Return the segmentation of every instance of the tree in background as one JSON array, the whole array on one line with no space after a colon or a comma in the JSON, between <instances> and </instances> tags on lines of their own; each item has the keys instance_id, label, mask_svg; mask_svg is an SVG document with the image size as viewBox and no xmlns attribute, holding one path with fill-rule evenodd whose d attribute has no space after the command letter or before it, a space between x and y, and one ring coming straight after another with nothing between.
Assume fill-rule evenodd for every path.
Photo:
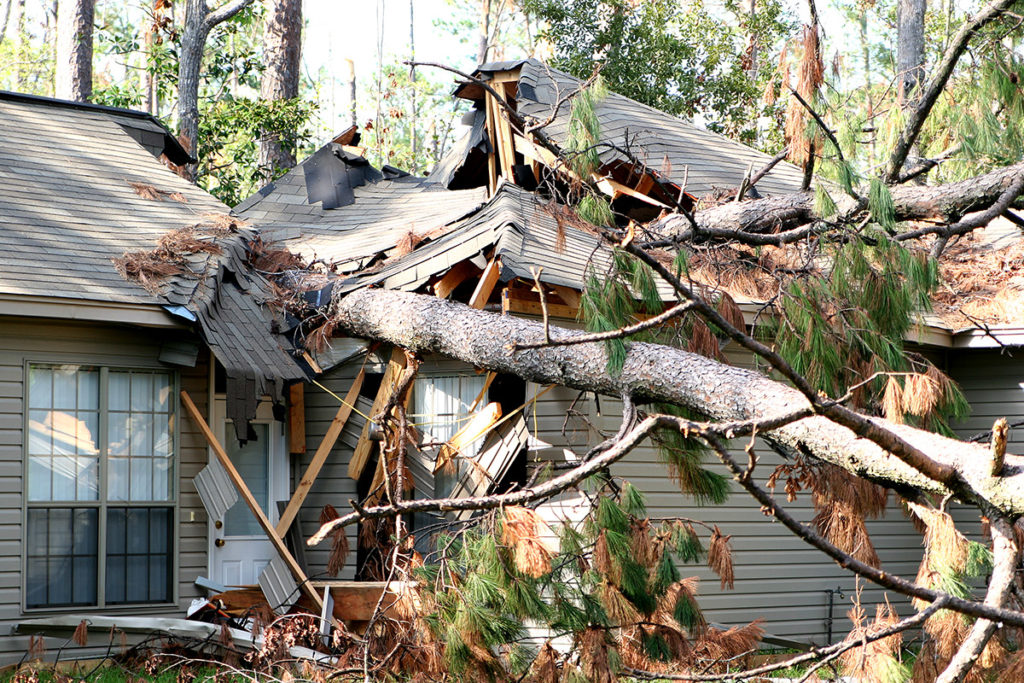
<instances>
[{"instance_id":1,"label":"tree in background","mask_svg":"<svg viewBox=\"0 0 1024 683\"><path fill-rule=\"evenodd\" d=\"M302 0L267 0L267 7L265 15L263 44L264 68L262 76L260 96L265 103L272 107L283 101L296 100L299 96L302 19ZM295 166L295 137L298 129L288 130L271 128L261 131L258 165L268 180L273 179L279 172Z\"/></svg>"},{"instance_id":2,"label":"tree in background","mask_svg":"<svg viewBox=\"0 0 1024 683\"><path fill-rule=\"evenodd\" d=\"M57 51L55 75L55 93L57 98L78 101L88 101L92 94L93 26L95 6L95 0L58 0L57 37Z\"/></svg>"}]
</instances>

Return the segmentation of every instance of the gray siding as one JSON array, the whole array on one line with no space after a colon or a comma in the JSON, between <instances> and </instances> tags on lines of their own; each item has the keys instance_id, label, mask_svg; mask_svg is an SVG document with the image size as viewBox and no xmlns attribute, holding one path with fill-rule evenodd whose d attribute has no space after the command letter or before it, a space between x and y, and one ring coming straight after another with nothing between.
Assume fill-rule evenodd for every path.
<instances>
[{"instance_id":1,"label":"gray siding","mask_svg":"<svg viewBox=\"0 0 1024 683\"><path fill-rule=\"evenodd\" d=\"M23 465L23 432L24 362L59 360L126 366L152 367L157 365L161 343L177 334L165 330L147 331L125 327L80 324L71 322L43 323L0 317L0 634L7 635L13 622L54 612L22 612L21 605L22 571ZM193 585L194 578L207 573L207 550L206 517L191 480L208 459L204 437L179 408L177 415L178 432L178 530L177 604L162 608L127 608L102 610L104 614L138 614L182 617L189 602L199 594ZM178 368L181 387L189 392L201 411L206 415L208 391L208 360L204 351L196 368ZM0 663L18 661L28 645L26 637L0 637ZM97 613L96 609L83 608L66 611L76 613ZM60 645L57 638L47 638L51 648Z\"/></svg>"}]
</instances>

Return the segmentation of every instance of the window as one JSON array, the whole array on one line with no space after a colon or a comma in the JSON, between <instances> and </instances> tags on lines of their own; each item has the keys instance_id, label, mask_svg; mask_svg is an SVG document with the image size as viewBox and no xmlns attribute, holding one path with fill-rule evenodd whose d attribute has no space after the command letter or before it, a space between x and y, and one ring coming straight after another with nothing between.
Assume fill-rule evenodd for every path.
<instances>
[{"instance_id":1,"label":"window","mask_svg":"<svg viewBox=\"0 0 1024 683\"><path fill-rule=\"evenodd\" d=\"M30 364L28 369L27 508L26 514L25 603L27 608L122 605L170 602L173 598L174 424L174 376L168 372L79 365Z\"/></svg>"},{"instance_id":2,"label":"window","mask_svg":"<svg viewBox=\"0 0 1024 683\"><path fill-rule=\"evenodd\" d=\"M484 387L484 375L422 376L413 384L414 421L425 442L442 443L449 440L469 419L471 406ZM441 497L450 495L460 474L469 467L462 459L457 459L454 472L441 470L436 474L434 496ZM482 444L482 438L467 446L462 455L470 458L476 455Z\"/></svg>"}]
</instances>

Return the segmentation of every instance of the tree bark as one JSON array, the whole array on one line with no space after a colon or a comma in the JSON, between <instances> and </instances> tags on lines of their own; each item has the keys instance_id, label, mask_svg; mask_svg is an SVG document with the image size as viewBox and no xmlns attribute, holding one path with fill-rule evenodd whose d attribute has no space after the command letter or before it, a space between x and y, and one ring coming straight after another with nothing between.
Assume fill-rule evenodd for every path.
<instances>
[{"instance_id":1,"label":"tree bark","mask_svg":"<svg viewBox=\"0 0 1024 683\"><path fill-rule=\"evenodd\" d=\"M897 9L897 60L898 94L901 106L908 104L914 100L919 86L924 80L925 70L924 64L925 58L924 42L925 26L926 0L898 0Z\"/></svg>"},{"instance_id":2,"label":"tree bark","mask_svg":"<svg viewBox=\"0 0 1024 683\"><path fill-rule=\"evenodd\" d=\"M56 98L85 102L92 97L93 28L95 5L93 0L60 0L58 5L57 56L55 68L56 74Z\"/></svg>"},{"instance_id":3,"label":"tree bark","mask_svg":"<svg viewBox=\"0 0 1024 683\"><path fill-rule=\"evenodd\" d=\"M687 407L715 420L757 420L792 413L807 407L806 398L794 389L754 371L726 365L692 353L661 345L631 343L622 373L614 376L607 373L604 347L599 342L514 352L514 345L544 340L544 329L539 323L474 309L433 297L394 291L364 289L346 295L333 303L333 317L342 330L353 336L384 341L418 352L435 352L492 371L516 375L528 380L617 396L629 394L639 401L660 401ZM805 418L760 435L785 452L809 455L896 490L947 495L948 489L873 444L823 416ZM987 504L1009 516L1024 514L1024 458L1008 455L1002 477L991 476L986 447L957 441L873 417L870 422L892 432L933 458L938 464L954 468L966 484L969 502ZM557 341L581 333L553 327L550 334Z\"/></svg>"},{"instance_id":4,"label":"tree bark","mask_svg":"<svg viewBox=\"0 0 1024 683\"><path fill-rule=\"evenodd\" d=\"M264 36L264 70L261 83L261 98L266 101L292 100L299 96L302 18L302 0L267 0L267 12ZM277 131L263 131L260 142L258 164L267 181L273 180L279 170L291 168L295 165L294 146L295 131Z\"/></svg>"},{"instance_id":5,"label":"tree bark","mask_svg":"<svg viewBox=\"0 0 1024 683\"><path fill-rule=\"evenodd\" d=\"M1015 164L963 181L937 186L895 187L891 189L897 221L932 219L947 223L956 222L966 214L986 209L996 201L1006 188L1024 175L1024 164ZM769 235L809 224L815 219L813 193L805 192L744 202L733 202L697 212L694 217L700 234L721 238L739 237L743 233ZM684 216L674 213L650 227L649 231L657 238L682 238L691 235L691 224ZM847 217L867 209L866 200L856 200L846 195L834 196L838 217Z\"/></svg>"},{"instance_id":6,"label":"tree bark","mask_svg":"<svg viewBox=\"0 0 1024 683\"><path fill-rule=\"evenodd\" d=\"M217 25L229 19L255 0L231 0L212 12L204 0L186 0L184 23L180 44L178 82L178 115L179 137L186 150L196 157L199 122L198 100L201 67L205 44L211 30ZM186 177L192 182L196 181L197 165L189 164L185 170Z\"/></svg>"},{"instance_id":7,"label":"tree bark","mask_svg":"<svg viewBox=\"0 0 1024 683\"><path fill-rule=\"evenodd\" d=\"M491 0L481 0L480 31L477 60L478 66L486 63L490 45L490 24Z\"/></svg>"}]
</instances>

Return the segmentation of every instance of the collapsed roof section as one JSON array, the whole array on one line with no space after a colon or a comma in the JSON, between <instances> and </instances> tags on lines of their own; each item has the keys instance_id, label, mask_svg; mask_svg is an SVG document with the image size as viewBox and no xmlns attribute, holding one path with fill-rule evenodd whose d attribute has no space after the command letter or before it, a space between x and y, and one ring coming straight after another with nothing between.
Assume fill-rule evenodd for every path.
<instances>
[{"instance_id":1,"label":"collapsed roof section","mask_svg":"<svg viewBox=\"0 0 1024 683\"><path fill-rule=\"evenodd\" d=\"M656 208L669 208L681 196L699 197L717 191L739 188L745 179L770 163L771 157L742 144L612 92L594 104L601 135L600 168L594 181L613 199L635 200ZM463 82L456 90L455 95L474 102L475 110L468 118L473 127L429 177L450 187L465 187L473 175L494 189L498 177L528 185L530 171L537 175L538 165L557 166L549 151L540 146L535 136L510 125L506 104L527 122L547 123L542 132L560 148L568 143L572 104L583 85L580 80L551 68L535 59L485 64L477 69L475 76L495 89L506 101L498 104L478 82ZM803 174L793 165L781 161L757 183L756 190L765 195L799 192Z\"/></svg>"},{"instance_id":2,"label":"collapsed roof section","mask_svg":"<svg viewBox=\"0 0 1024 683\"><path fill-rule=\"evenodd\" d=\"M486 200L486 190L482 188L460 191L448 191L440 184L398 172L387 167L381 172L369 165L356 148L329 143L283 176L234 208L236 214L257 224L264 240L286 247L309 263L319 262L332 272L342 274L358 272L394 257L397 251L410 250L441 235L448 225L476 209Z\"/></svg>"}]
</instances>

